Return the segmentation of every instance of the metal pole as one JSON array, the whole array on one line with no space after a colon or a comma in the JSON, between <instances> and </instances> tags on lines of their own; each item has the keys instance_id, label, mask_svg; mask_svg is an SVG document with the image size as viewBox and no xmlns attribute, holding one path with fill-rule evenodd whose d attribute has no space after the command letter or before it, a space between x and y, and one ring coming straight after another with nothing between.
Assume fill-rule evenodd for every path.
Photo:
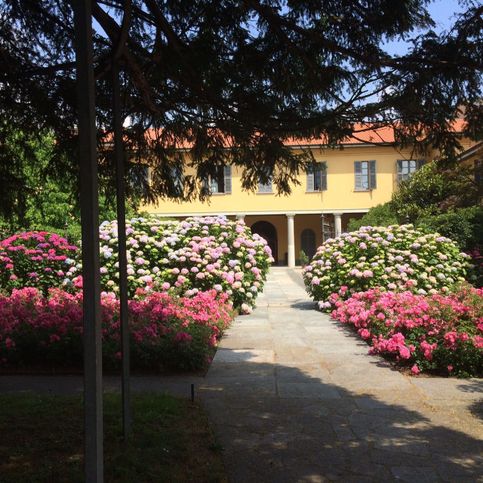
<instances>
[{"instance_id":1,"label":"metal pole","mask_svg":"<svg viewBox=\"0 0 483 483\"><path fill-rule=\"evenodd\" d=\"M122 121L119 70L118 62L114 59L112 69L113 99L114 149L116 169L116 188L117 208L119 281L121 341L122 367L121 381L122 385L122 405L123 435L126 440L130 432L131 422L130 395L130 352L129 341L128 304L127 260L126 243L125 197L125 176Z\"/></svg>"},{"instance_id":2,"label":"metal pole","mask_svg":"<svg viewBox=\"0 0 483 483\"><path fill-rule=\"evenodd\" d=\"M82 233L83 292L84 354L84 401L85 447L85 480L90 483L103 483L103 428L102 385L102 356L99 251L98 183L96 149L95 86L93 67L92 22L91 16L92 8L91 0L73 2L75 23L76 49L76 66L78 101L78 126L80 150L80 194Z\"/></svg>"}]
</instances>

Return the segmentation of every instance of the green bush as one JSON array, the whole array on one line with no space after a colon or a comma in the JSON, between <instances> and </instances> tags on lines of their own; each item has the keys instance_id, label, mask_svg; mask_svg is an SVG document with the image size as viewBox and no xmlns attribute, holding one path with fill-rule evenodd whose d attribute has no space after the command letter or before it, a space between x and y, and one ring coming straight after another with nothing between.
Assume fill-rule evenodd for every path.
<instances>
[{"instance_id":1,"label":"green bush","mask_svg":"<svg viewBox=\"0 0 483 483\"><path fill-rule=\"evenodd\" d=\"M420 219L417 223L417 227L427 232L436 232L457 242L462 250L471 250L479 246L483 241L483 208L478 206L455 209L438 215L430 216Z\"/></svg>"},{"instance_id":2,"label":"green bush","mask_svg":"<svg viewBox=\"0 0 483 483\"><path fill-rule=\"evenodd\" d=\"M309 263L309 259L307 255L304 251L305 250L300 250L299 255L300 264L304 267L305 266Z\"/></svg>"},{"instance_id":3,"label":"green bush","mask_svg":"<svg viewBox=\"0 0 483 483\"><path fill-rule=\"evenodd\" d=\"M356 231L363 226L386 226L398 224L398 220L393 210L390 202L387 203L378 205L372 208L360 219L350 219L348 225L348 231Z\"/></svg>"},{"instance_id":4,"label":"green bush","mask_svg":"<svg viewBox=\"0 0 483 483\"><path fill-rule=\"evenodd\" d=\"M391 208L398 218L399 223L414 223L419 219L445 212L452 209L477 205L478 195L478 188L474 181L474 174L472 169L459 166L450 170L441 170L436 163L432 162L424 166L413 174L409 179L401 183L392 197Z\"/></svg>"}]
</instances>

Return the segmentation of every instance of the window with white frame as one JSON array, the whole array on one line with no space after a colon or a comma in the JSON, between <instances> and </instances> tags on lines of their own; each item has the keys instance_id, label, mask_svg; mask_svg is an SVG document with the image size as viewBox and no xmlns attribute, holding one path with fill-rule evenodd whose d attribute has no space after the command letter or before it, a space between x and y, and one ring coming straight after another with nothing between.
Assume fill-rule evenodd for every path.
<instances>
[{"instance_id":1,"label":"window with white frame","mask_svg":"<svg viewBox=\"0 0 483 483\"><path fill-rule=\"evenodd\" d=\"M377 188L376 175L376 161L372 160L370 161L355 161L354 165L355 177L355 191L368 191Z\"/></svg>"},{"instance_id":2,"label":"window with white frame","mask_svg":"<svg viewBox=\"0 0 483 483\"><path fill-rule=\"evenodd\" d=\"M397 160L397 182L400 183L408 179L424 164L424 160Z\"/></svg>"},{"instance_id":3,"label":"window with white frame","mask_svg":"<svg viewBox=\"0 0 483 483\"><path fill-rule=\"evenodd\" d=\"M211 194L230 194L232 190L231 166L219 166L217 170L216 174L209 177L205 184L206 188L208 189Z\"/></svg>"},{"instance_id":4,"label":"window with white frame","mask_svg":"<svg viewBox=\"0 0 483 483\"><path fill-rule=\"evenodd\" d=\"M327 167L326 162L314 162L309 165L307 169L307 192L317 192L327 190Z\"/></svg>"}]
</instances>

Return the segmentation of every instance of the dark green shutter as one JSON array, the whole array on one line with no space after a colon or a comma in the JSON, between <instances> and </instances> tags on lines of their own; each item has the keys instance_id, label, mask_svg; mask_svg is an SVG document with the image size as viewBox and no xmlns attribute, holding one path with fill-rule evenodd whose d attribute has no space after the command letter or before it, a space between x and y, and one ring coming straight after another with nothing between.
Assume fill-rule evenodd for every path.
<instances>
[{"instance_id":1,"label":"dark green shutter","mask_svg":"<svg viewBox=\"0 0 483 483\"><path fill-rule=\"evenodd\" d=\"M315 183L314 182L314 168L313 164L312 164L307 167L307 192L313 192Z\"/></svg>"},{"instance_id":2,"label":"dark green shutter","mask_svg":"<svg viewBox=\"0 0 483 483\"><path fill-rule=\"evenodd\" d=\"M402 163L403 165L403 160L397 160L397 182L398 184L402 182L403 178L402 167L403 169Z\"/></svg>"},{"instance_id":3,"label":"dark green shutter","mask_svg":"<svg viewBox=\"0 0 483 483\"><path fill-rule=\"evenodd\" d=\"M225 166L224 169L224 192L230 194L232 191L232 185L231 170L231 166Z\"/></svg>"},{"instance_id":4,"label":"dark green shutter","mask_svg":"<svg viewBox=\"0 0 483 483\"><path fill-rule=\"evenodd\" d=\"M355 190L362 190L362 166L360 161L355 161L354 163L355 177Z\"/></svg>"},{"instance_id":5,"label":"dark green shutter","mask_svg":"<svg viewBox=\"0 0 483 483\"><path fill-rule=\"evenodd\" d=\"M376 177L376 161L369 161L369 189L375 189L377 188Z\"/></svg>"},{"instance_id":6,"label":"dark green shutter","mask_svg":"<svg viewBox=\"0 0 483 483\"><path fill-rule=\"evenodd\" d=\"M320 183L321 188L319 188L323 191L327 190L327 164L328 163L325 162L321 163L320 175L321 177L321 185Z\"/></svg>"}]
</instances>

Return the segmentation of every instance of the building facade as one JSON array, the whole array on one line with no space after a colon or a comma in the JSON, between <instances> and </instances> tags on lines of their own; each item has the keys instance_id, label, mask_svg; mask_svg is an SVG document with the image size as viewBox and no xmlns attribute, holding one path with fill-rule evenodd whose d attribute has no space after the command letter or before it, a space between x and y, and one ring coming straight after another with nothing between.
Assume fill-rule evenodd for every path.
<instances>
[{"instance_id":1,"label":"building facade","mask_svg":"<svg viewBox=\"0 0 483 483\"><path fill-rule=\"evenodd\" d=\"M397 150L385 140L376 143L369 139L345 144L338 149L328 149L314 141L308 146L293 145L292 150L311 148L315 161L310 170L299 178L300 184L293 187L291 195L281 196L276 194L271 183L259 184L257 193L244 191L241 186L241 172L235 167L228 166L220 170L219 176L208 181L212 195L207 202L196 201L183 203L167 200L160 201L158 205L149 205L142 207L146 211L168 217L179 217L213 215L225 215L231 218L243 219L248 226L267 240L277 264L293 266L299 263L302 251L310 258L325 239L339 235L345 230L350 219L362 217L370 208L389 201L399 182L409 177L429 159L415 159L410 150Z\"/></svg>"}]
</instances>

